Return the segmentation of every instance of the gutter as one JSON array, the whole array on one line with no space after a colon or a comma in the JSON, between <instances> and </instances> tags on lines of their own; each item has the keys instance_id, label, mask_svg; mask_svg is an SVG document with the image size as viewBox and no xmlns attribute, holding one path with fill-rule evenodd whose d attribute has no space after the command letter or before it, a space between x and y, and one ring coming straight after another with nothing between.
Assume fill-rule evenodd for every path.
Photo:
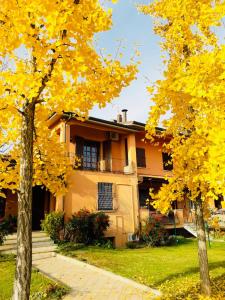
<instances>
[{"instance_id":1,"label":"gutter","mask_svg":"<svg viewBox=\"0 0 225 300\"><path fill-rule=\"evenodd\" d=\"M109 124L98 121L94 121L94 120L89 119L85 122L93 123L101 125L103 125L103 124L109 127L119 129L126 131L135 132L140 132L137 130L131 129L126 127L113 125L114 124Z\"/></svg>"}]
</instances>

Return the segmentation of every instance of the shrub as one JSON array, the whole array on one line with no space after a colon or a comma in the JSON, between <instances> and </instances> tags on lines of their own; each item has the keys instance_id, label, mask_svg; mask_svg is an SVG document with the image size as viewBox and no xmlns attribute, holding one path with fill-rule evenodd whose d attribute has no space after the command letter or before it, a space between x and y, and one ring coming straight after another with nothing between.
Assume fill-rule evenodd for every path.
<instances>
[{"instance_id":1,"label":"shrub","mask_svg":"<svg viewBox=\"0 0 225 300\"><path fill-rule=\"evenodd\" d=\"M138 247L138 243L134 241L129 241L126 243L126 247L130 249L136 249Z\"/></svg>"},{"instance_id":2,"label":"shrub","mask_svg":"<svg viewBox=\"0 0 225 300\"><path fill-rule=\"evenodd\" d=\"M98 246L105 249L112 249L116 248L114 246L114 241L112 239L108 238L105 238L103 239L95 244L97 245L95 246Z\"/></svg>"},{"instance_id":3,"label":"shrub","mask_svg":"<svg viewBox=\"0 0 225 300\"><path fill-rule=\"evenodd\" d=\"M1 230L1 227L0 230L0 247L4 242L5 240L6 232Z\"/></svg>"},{"instance_id":4,"label":"shrub","mask_svg":"<svg viewBox=\"0 0 225 300\"><path fill-rule=\"evenodd\" d=\"M168 234L164 226L160 220L160 219L157 218L157 216L150 216L145 222L141 229L140 235L140 239L145 242L148 246L163 246L167 244L168 238Z\"/></svg>"},{"instance_id":5,"label":"shrub","mask_svg":"<svg viewBox=\"0 0 225 300\"><path fill-rule=\"evenodd\" d=\"M4 218L2 222L0 224L0 230L4 230L7 234L10 234L16 232L17 226L17 217L15 216L9 215L8 217Z\"/></svg>"},{"instance_id":6,"label":"shrub","mask_svg":"<svg viewBox=\"0 0 225 300\"><path fill-rule=\"evenodd\" d=\"M46 232L55 243L56 241L56 243L60 241L60 232L63 230L64 226L64 213L62 212L52 212L50 213L45 215L45 219L41 221L41 226L42 230Z\"/></svg>"},{"instance_id":7,"label":"shrub","mask_svg":"<svg viewBox=\"0 0 225 300\"><path fill-rule=\"evenodd\" d=\"M94 244L97 242L101 242L104 238L104 232L109 226L109 216L102 212L92 213L86 209L82 209L73 215L65 227L65 239L72 242L88 244Z\"/></svg>"},{"instance_id":8,"label":"shrub","mask_svg":"<svg viewBox=\"0 0 225 300\"><path fill-rule=\"evenodd\" d=\"M85 245L81 243L65 242L59 245L58 246L58 251L61 253L67 253L73 251L75 251L81 249L85 247Z\"/></svg>"},{"instance_id":9,"label":"shrub","mask_svg":"<svg viewBox=\"0 0 225 300\"><path fill-rule=\"evenodd\" d=\"M11 216L8 217L3 219L0 223L0 244L1 246L4 242L6 235L10 234L16 231L17 223L17 218L14 216L9 215Z\"/></svg>"}]
</instances>

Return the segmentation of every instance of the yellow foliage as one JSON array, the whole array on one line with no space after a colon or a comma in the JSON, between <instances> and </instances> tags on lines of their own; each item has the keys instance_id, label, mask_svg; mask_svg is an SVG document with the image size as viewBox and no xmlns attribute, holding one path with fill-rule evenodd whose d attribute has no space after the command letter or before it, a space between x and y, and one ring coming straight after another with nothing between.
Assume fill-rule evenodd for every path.
<instances>
[{"instance_id":1,"label":"yellow foliage","mask_svg":"<svg viewBox=\"0 0 225 300\"><path fill-rule=\"evenodd\" d=\"M68 157L66 159L64 146L59 144L59 139L55 132L51 132L47 126L47 118L54 112L59 113L71 111L76 114L78 118L86 118L95 104L102 108L115 97L118 97L122 89L127 86L135 77L137 70L137 65L133 63L123 66L119 60L114 60L109 56L105 59L98 54L94 47L94 38L96 33L109 30L112 24L111 15L111 10L104 10L99 0L66 0L62 1L22 0L2 0L0 8L0 65L1 69L0 84L0 110L1 116L0 145L12 145L11 150L7 152L11 159L15 159L16 163L12 168L9 161L3 155L0 161L0 188L9 188L14 189L18 188L20 159L21 155L20 142L21 119L26 105L35 104L35 123L34 146L34 173L33 184L43 184L54 193L65 192L67 178L71 168Z\"/></svg>"},{"instance_id":2,"label":"yellow foliage","mask_svg":"<svg viewBox=\"0 0 225 300\"><path fill-rule=\"evenodd\" d=\"M175 300L173 299L180 300L224 300L225 298L225 285L224 274L221 275L216 277L211 276L212 292L212 296L210 297L202 296L200 293L200 288L197 277L195 276L185 277L181 276L181 278L175 282L171 281L166 281L161 285L160 290L162 290L163 295L158 299L161 300Z\"/></svg>"},{"instance_id":3,"label":"yellow foliage","mask_svg":"<svg viewBox=\"0 0 225 300\"><path fill-rule=\"evenodd\" d=\"M201 196L202 200L207 204L209 200L216 199L218 194L225 194L225 154L224 150L225 142L225 83L224 79L225 69L224 64L225 46L218 41L215 28L220 26L225 15L225 1L218 1L202 0L198 1L192 0L159 0L147 5L139 7L141 11L155 17L155 32L162 37L162 49L166 54L166 68L163 79L156 82L153 88L148 88L154 105L151 110L146 128L148 138L154 139L156 135L155 128L159 123L160 118L170 111L169 120L162 121L166 130L160 136L173 136L169 144L169 151L172 155L174 169L172 178L168 178L169 184L164 186L155 198L155 206L163 212L168 211L172 200L183 200L184 194L188 192L189 199L194 201Z\"/></svg>"}]
</instances>

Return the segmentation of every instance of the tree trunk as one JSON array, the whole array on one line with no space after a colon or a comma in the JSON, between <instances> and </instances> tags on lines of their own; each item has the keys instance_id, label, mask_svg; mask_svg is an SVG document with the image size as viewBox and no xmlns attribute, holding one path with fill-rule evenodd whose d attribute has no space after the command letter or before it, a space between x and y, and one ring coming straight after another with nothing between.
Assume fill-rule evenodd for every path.
<instances>
[{"instance_id":1,"label":"tree trunk","mask_svg":"<svg viewBox=\"0 0 225 300\"><path fill-rule=\"evenodd\" d=\"M33 143L34 123L35 105L31 103L25 105L22 116L21 133L21 149L22 151L20 161L20 180L18 196L18 212L17 235L17 249L16 270L15 275L13 295L12 300L25 300L29 299L30 291L32 260L32 192L33 170Z\"/></svg>"},{"instance_id":2,"label":"tree trunk","mask_svg":"<svg viewBox=\"0 0 225 300\"><path fill-rule=\"evenodd\" d=\"M205 296L210 296L211 294L211 287L209 273L208 261L207 250L206 240L205 225L204 221L203 212L202 199L197 199L196 202L195 208L196 216L197 234L198 238L198 255L199 259L200 277L200 283L201 293Z\"/></svg>"}]
</instances>

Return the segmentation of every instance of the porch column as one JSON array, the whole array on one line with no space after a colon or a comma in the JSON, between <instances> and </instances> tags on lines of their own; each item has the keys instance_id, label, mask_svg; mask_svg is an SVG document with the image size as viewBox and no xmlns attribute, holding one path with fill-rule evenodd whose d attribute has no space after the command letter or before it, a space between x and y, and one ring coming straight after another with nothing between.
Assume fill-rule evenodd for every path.
<instances>
[{"instance_id":1,"label":"porch column","mask_svg":"<svg viewBox=\"0 0 225 300\"><path fill-rule=\"evenodd\" d=\"M65 123L64 121L60 126L60 143L65 143L66 145L66 151L69 152L70 150L70 125Z\"/></svg>"},{"instance_id":2,"label":"porch column","mask_svg":"<svg viewBox=\"0 0 225 300\"><path fill-rule=\"evenodd\" d=\"M62 196L57 196L56 199L55 211L64 211L64 196L60 195Z\"/></svg>"},{"instance_id":3,"label":"porch column","mask_svg":"<svg viewBox=\"0 0 225 300\"><path fill-rule=\"evenodd\" d=\"M128 158L129 166L131 166L133 170L133 171L135 174L137 170L137 166L136 151L136 141L135 134L129 134L127 138L128 152Z\"/></svg>"}]
</instances>

